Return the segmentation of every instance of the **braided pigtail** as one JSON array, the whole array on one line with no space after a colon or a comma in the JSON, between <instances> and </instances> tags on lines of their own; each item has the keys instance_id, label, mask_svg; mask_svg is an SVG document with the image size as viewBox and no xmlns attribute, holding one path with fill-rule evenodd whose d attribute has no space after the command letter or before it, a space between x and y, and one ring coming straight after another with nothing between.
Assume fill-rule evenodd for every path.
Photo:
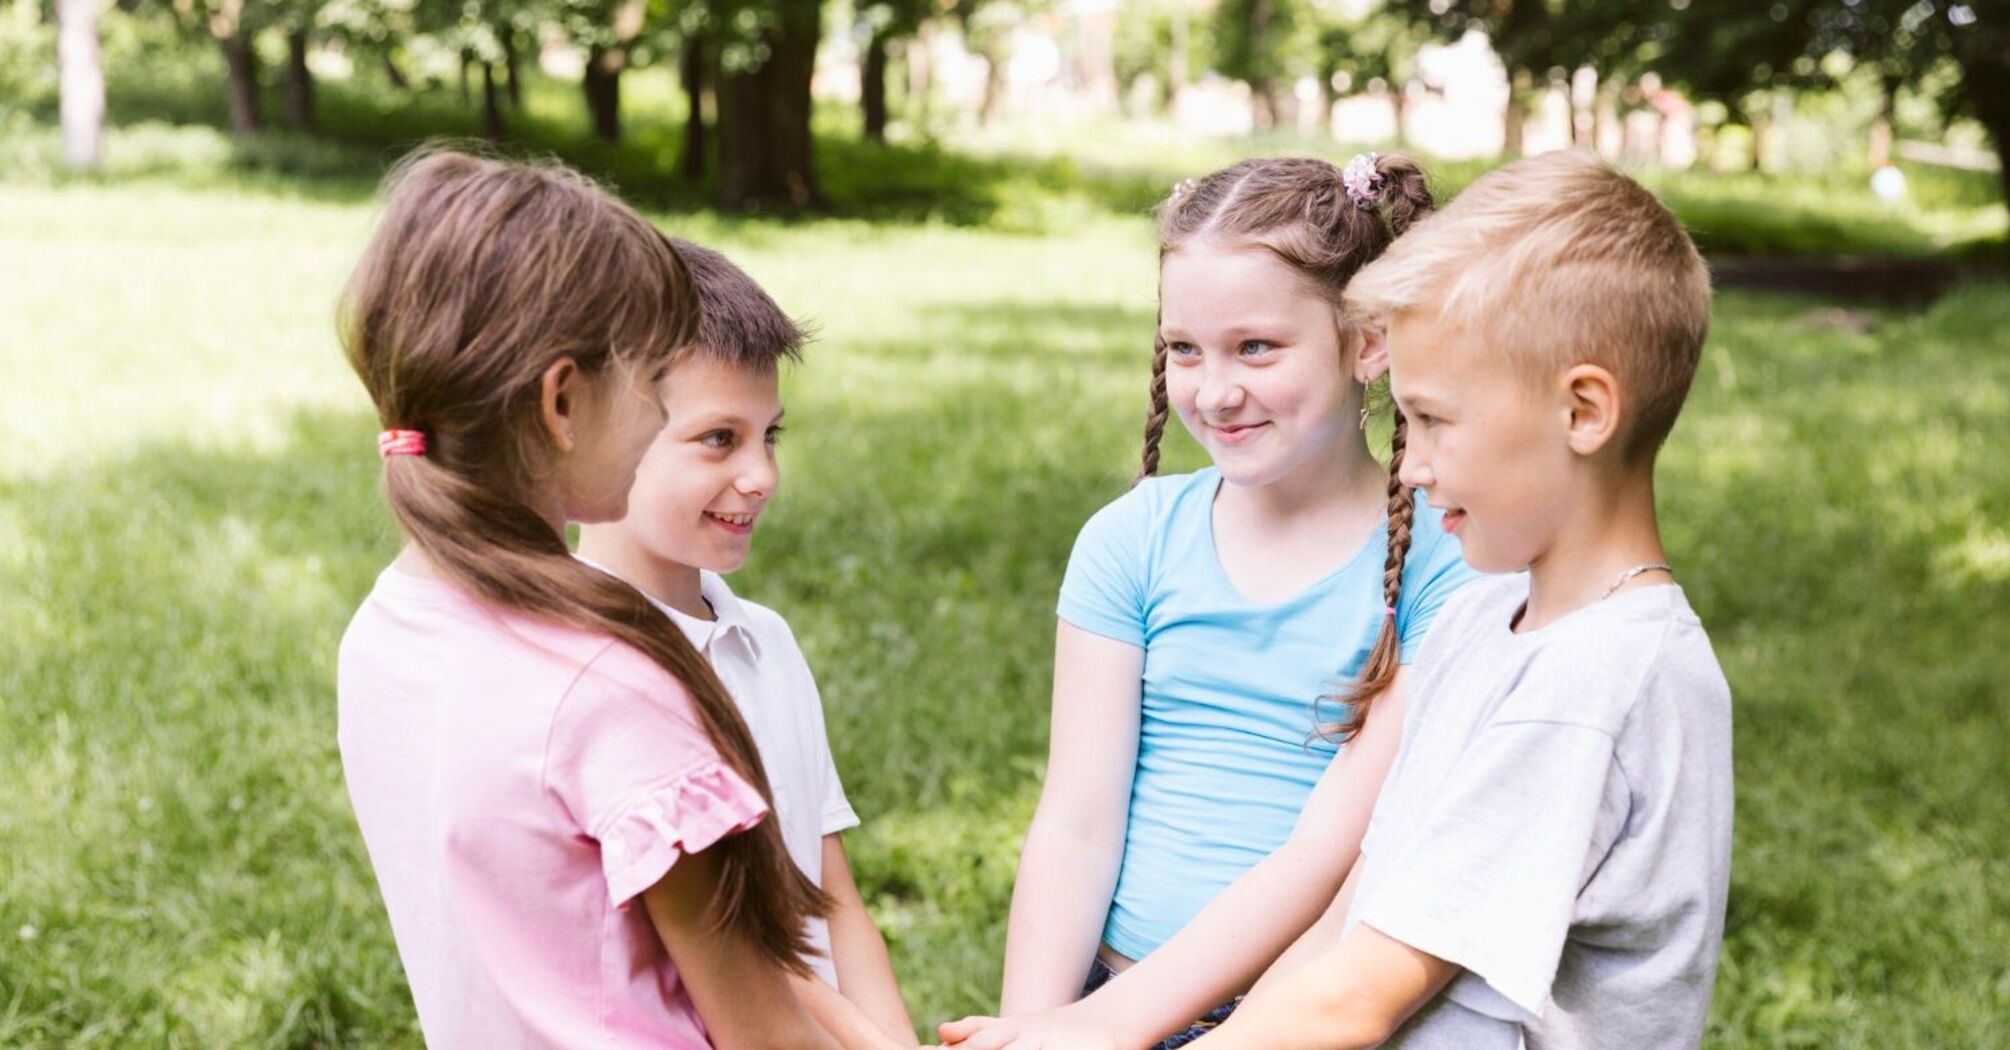
<instances>
[{"instance_id":1,"label":"braided pigtail","mask_svg":"<svg viewBox=\"0 0 2010 1050\"><path fill-rule=\"evenodd\" d=\"M1160 461L1160 446L1169 413L1166 374L1168 347L1163 337L1155 334L1150 383L1150 406L1144 430L1144 437L1140 470L1133 481L1133 485L1157 474Z\"/></svg>"},{"instance_id":2,"label":"braided pigtail","mask_svg":"<svg viewBox=\"0 0 2010 1050\"><path fill-rule=\"evenodd\" d=\"M1382 595L1385 605L1378 636L1356 682L1344 695L1328 698L1347 706L1343 721L1325 730L1325 734L1343 743L1353 738L1365 725L1372 702L1392 685L1400 666L1400 638L1396 615L1402 589L1402 576L1411 543L1415 504L1411 493L1399 478L1405 450L1407 421L1399 409L1395 411L1387 485L1387 551L1382 579Z\"/></svg>"}]
</instances>

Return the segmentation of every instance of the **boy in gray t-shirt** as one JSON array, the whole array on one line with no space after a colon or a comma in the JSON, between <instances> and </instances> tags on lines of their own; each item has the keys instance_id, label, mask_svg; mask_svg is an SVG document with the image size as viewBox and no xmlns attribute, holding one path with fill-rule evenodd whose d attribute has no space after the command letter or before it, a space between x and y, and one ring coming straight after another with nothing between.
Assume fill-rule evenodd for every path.
<instances>
[{"instance_id":1,"label":"boy in gray t-shirt","mask_svg":"<svg viewBox=\"0 0 2010 1050\"><path fill-rule=\"evenodd\" d=\"M1506 575L1468 587L1442 610L1411 671L1402 744L1375 807L1360 858L1332 910L1262 979L1230 1020L1202 1043L1211 1050L1376 1046L1478 1050L1696 1047L1701 1040L1724 920L1732 822L1730 694L1701 624L1672 578L1656 525L1653 460L1680 411L1708 329L1708 274L1679 223L1652 195L1589 154L1565 152L1518 161L1485 175L1354 278L1346 297L1370 344L1386 342L1393 394L1407 429L1401 476L1441 509L1472 567Z\"/></svg>"},{"instance_id":2,"label":"boy in gray t-shirt","mask_svg":"<svg viewBox=\"0 0 2010 1050\"><path fill-rule=\"evenodd\" d=\"M1392 1042L1398 1046L1513 1050L1523 1033L1531 1047L1684 1047L1699 1043L1721 934L1729 860L1731 805L1729 692L1700 623L1676 585L1643 586L1570 612L1541 629L1516 633L1510 626L1528 598L1528 580L1513 575L1477 583L1447 604L1420 654L1401 746L1371 819L1347 925L1361 923L1464 968L1442 993L1410 1018Z\"/></svg>"}]
</instances>

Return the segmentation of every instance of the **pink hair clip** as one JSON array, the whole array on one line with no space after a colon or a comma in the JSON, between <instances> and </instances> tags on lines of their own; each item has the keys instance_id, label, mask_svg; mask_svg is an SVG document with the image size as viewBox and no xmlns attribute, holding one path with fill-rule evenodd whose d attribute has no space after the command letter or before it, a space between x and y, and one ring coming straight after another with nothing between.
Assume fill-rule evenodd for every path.
<instances>
[{"instance_id":1,"label":"pink hair clip","mask_svg":"<svg viewBox=\"0 0 2010 1050\"><path fill-rule=\"evenodd\" d=\"M1342 170L1342 182L1354 204L1361 209L1373 209L1381 203L1381 187L1382 177L1376 167L1379 154L1371 152L1364 154L1358 154L1351 158Z\"/></svg>"},{"instance_id":2,"label":"pink hair clip","mask_svg":"<svg viewBox=\"0 0 2010 1050\"><path fill-rule=\"evenodd\" d=\"M422 431L408 429L387 429L378 435L378 445L380 457L385 459L399 455L424 456L426 451L426 440Z\"/></svg>"}]
</instances>

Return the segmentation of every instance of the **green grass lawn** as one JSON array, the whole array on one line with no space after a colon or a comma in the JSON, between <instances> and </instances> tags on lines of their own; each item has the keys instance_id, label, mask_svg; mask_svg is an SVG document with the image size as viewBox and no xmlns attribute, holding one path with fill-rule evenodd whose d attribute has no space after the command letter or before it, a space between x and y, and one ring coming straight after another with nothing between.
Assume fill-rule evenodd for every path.
<instances>
[{"instance_id":1,"label":"green grass lawn","mask_svg":"<svg viewBox=\"0 0 2010 1050\"><path fill-rule=\"evenodd\" d=\"M396 544L375 492L374 422L331 337L333 298L369 226L368 188L220 180L0 187L0 560L0 1047L415 1047L420 1044L388 929L343 792L334 743L333 654L346 618ZM1845 314L1825 302L1725 296L1694 398L1666 456L1663 490L1671 552L1714 637L1737 698L1738 827L1734 888L1709 1044L1726 1047L1998 1047L2010 1044L2010 809L2001 781L2009 766L2010 456L2010 288L1973 286L1921 314ZM1132 472L1153 311L1153 244L1142 220L1097 219L1042 237L934 225L758 224L679 216L667 225L730 251L823 334L787 383L786 490L735 588L789 616L821 678L840 767L866 824L848 839L916 1018L925 1023L994 1004L1010 878L1043 763L1053 600L1073 532Z\"/></svg>"}]
</instances>

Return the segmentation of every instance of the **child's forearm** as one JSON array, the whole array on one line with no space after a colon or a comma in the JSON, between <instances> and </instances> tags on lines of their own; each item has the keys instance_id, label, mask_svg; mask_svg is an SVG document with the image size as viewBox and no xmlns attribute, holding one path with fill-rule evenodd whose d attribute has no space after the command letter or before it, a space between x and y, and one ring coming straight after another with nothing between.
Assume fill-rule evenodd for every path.
<instances>
[{"instance_id":1,"label":"child's forearm","mask_svg":"<svg viewBox=\"0 0 2010 1050\"><path fill-rule=\"evenodd\" d=\"M1121 842L1105 842L1078 834L1067 828L1044 825L1037 816L1020 859L1010 913L1000 1013L1010 1015L1049 1009L1078 1000L1092 960L1099 947L1121 857Z\"/></svg>"},{"instance_id":2,"label":"child's forearm","mask_svg":"<svg viewBox=\"0 0 2010 1050\"><path fill-rule=\"evenodd\" d=\"M824 840L823 884L834 903L828 921L832 961L842 995L876 1026L903 1046L916 1046L913 1023L900 995L885 941L867 911L855 883L839 834L830 834Z\"/></svg>"},{"instance_id":3,"label":"child's forearm","mask_svg":"<svg viewBox=\"0 0 2010 1050\"><path fill-rule=\"evenodd\" d=\"M833 952L841 993L880 1029L905 1045L916 1045L913 1021L898 990L887 948L877 929L868 922L865 929L841 935L833 923Z\"/></svg>"},{"instance_id":4,"label":"child's forearm","mask_svg":"<svg viewBox=\"0 0 2010 1050\"><path fill-rule=\"evenodd\" d=\"M1362 866L1358 859L1349 871L1338 894L1320 917L1295 940L1269 967L1250 989L1252 994L1270 987L1335 948L1339 943L1357 886Z\"/></svg>"},{"instance_id":5,"label":"child's forearm","mask_svg":"<svg viewBox=\"0 0 2010 1050\"><path fill-rule=\"evenodd\" d=\"M910 1027L902 1039L885 1030L858 1005L818 978L795 976L790 979L791 989L809 1016L834 1039L841 1050L892 1050L917 1046Z\"/></svg>"},{"instance_id":6,"label":"child's forearm","mask_svg":"<svg viewBox=\"0 0 2010 1050\"><path fill-rule=\"evenodd\" d=\"M1208 1050L1347 1050L1376 1046L1388 1039L1410 1015L1436 995L1460 971L1458 966L1398 942L1367 925L1358 925L1339 945L1291 973L1266 980L1209 1039Z\"/></svg>"},{"instance_id":7,"label":"child's forearm","mask_svg":"<svg viewBox=\"0 0 2010 1050\"><path fill-rule=\"evenodd\" d=\"M1099 1028L1111 1034L1119 1045L1149 1045L1162 1039L1249 986L1332 901L1352 859L1300 835L1247 871L1172 939L1082 1004Z\"/></svg>"}]
</instances>

